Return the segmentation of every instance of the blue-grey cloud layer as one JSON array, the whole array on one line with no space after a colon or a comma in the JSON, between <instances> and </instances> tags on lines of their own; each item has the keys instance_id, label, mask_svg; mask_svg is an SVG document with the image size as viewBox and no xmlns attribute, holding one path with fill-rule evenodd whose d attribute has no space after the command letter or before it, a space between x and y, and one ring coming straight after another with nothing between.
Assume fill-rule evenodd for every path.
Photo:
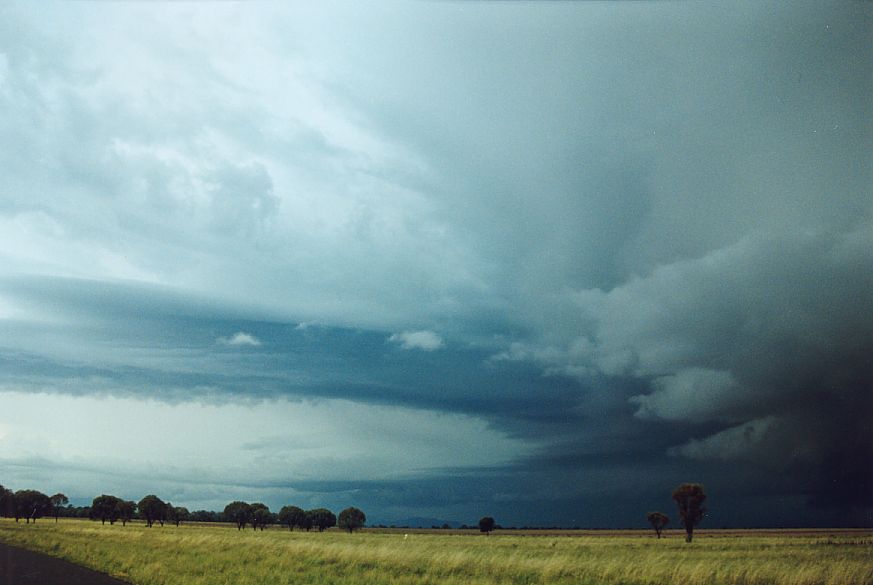
<instances>
[{"instance_id":1,"label":"blue-grey cloud layer","mask_svg":"<svg viewBox=\"0 0 873 585\"><path fill-rule=\"evenodd\" d=\"M500 467L410 478L325 483L270 479L271 486L315 494L348 490L384 516L414 515L417 503L447 500L428 514L471 514L486 507L520 523L559 523L567 508L571 524L630 524L680 480L703 480L713 493L713 512L720 523L869 523L873 490L873 367L873 195L868 5L861 4L683 6L630 3L447 3L311 9L234 5L62 5L48 15L14 3L0 9L0 234L0 384L4 390L154 397L171 403L326 398L469 415L537 448ZM594 513L617 493L638 504L619 517Z\"/></svg>"}]
</instances>

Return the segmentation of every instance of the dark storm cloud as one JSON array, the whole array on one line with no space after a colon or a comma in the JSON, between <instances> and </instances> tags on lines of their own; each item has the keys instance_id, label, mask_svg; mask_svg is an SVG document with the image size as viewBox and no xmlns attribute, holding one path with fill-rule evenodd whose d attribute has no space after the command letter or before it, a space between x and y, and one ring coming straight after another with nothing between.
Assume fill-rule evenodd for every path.
<instances>
[{"instance_id":1,"label":"dark storm cloud","mask_svg":"<svg viewBox=\"0 0 873 585\"><path fill-rule=\"evenodd\" d=\"M533 3L444 3L261 13L260 8L224 6L209 16L198 7L77 9L43 19L14 4L4 7L0 31L0 120L4 185L0 187L0 356L2 388L38 392L154 397L174 404L261 401L278 397L332 399L470 415L533 449L501 467L433 471L422 477L329 483L271 476L258 488L328 494L354 492L388 518L433 501L429 514L457 519L485 506L521 523L629 524L680 480L704 481L713 498L713 521L726 524L869 523L873 501L873 364L873 222L869 4L808 2L795 4ZM280 443L251 439L246 451L263 456ZM606 512L617 496L629 504L619 517Z\"/></svg>"}]
</instances>

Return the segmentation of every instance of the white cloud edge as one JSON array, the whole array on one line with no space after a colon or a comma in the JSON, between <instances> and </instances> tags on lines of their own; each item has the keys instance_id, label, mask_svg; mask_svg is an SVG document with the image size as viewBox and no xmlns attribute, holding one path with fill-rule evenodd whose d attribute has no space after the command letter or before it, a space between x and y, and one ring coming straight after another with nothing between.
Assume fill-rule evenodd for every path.
<instances>
[{"instance_id":1,"label":"white cloud edge","mask_svg":"<svg viewBox=\"0 0 873 585\"><path fill-rule=\"evenodd\" d=\"M392 334L388 339L389 342L400 344L401 348L405 350L412 350L416 349L424 351L435 351L441 349L445 346L444 340L436 333L430 330L419 330L415 331L406 331L399 333Z\"/></svg>"},{"instance_id":2,"label":"white cloud edge","mask_svg":"<svg viewBox=\"0 0 873 585\"><path fill-rule=\"evenodd\" d=\"M258 338L251 334L240 331L229 337L218 337L217 342L223 345L236 346L250 346L254 347L261 346L262 342Z\"/></svg>"}]
</instances>

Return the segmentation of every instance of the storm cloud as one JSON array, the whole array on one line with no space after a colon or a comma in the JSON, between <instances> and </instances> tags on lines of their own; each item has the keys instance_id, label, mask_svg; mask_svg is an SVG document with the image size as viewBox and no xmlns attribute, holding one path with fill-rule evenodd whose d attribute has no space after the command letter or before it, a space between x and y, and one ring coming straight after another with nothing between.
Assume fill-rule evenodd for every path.
<instances>
[{"instance_id":1,"label":"storm cloud","mask_svg":"<svg viewBox=\"0 0 873 585\"><path fill-rule=\"evenodd\" d=\"M681 481L703 481L711 493L713 525L869 524L873 508L873 195L869 34L873 13L866 3L676 5L665 3L385 3L366 8L345 2L317 7L238 4L59 4L45 10L8 2L0 11L0 401L19 411L62 400L70 417L151 415L197 420L187 471L173 464L184 434L155 446L146 478L118 452L94 458L82 424L51 429L0 408L0 481L15 488L61 489L86 502L107 485L129 498L164 489L179 505L213 506L250 494L271 504L362 505L373 518L433 517L468 523L492 511L501 523L628 526L642 523L646 510L668 507L670 489ZM224 465L207 444L230 419L241 421L221 442L232 455ZM250 456L260 461L264 476L240 482ZM285 413L302 432L289 434L280 419L266 412ZM604 511L617 496L630 502L620 513ZM372 453L343 453L344 445L368 445Z\"/></svg>"}]
</instances>

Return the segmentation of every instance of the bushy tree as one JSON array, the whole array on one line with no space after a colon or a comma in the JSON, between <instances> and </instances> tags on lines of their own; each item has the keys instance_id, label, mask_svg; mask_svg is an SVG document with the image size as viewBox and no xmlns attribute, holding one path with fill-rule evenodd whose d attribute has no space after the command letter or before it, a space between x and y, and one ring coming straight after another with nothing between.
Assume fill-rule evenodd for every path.
<instances>
[{"instance_id":1,"label":"bushy tree","mask_svg":"<svg viewBox=\"0 0 873 585\"><path fill-rule=\"evenodd\" d=\"M262 503L253 503L250 507L250 522L254 531L258 529L262 530L274 520L274 516L266 505Z\"/></svg>"},{"instance_id":2,"label":"bushy tree","mask_svg":"<svg viewBox=\"0 0 873 585\"><path fill-rule=\"evenodd\" d=\"M203 510L196 510L190 513L190 521L197 522L218 522L223 520L221 513L213 511Z\"/></svg>"},{"instance_id":3,"label":"bushy tree","mask_svg":"<svg viewBox=\"0 0 873 585\"><path fill-rule=\"evenodd\" d=\"M132 520L134 516L136 508L136 503L132 501L119 500L116 506L118 517L122 522L122 526L126 526L126 523Z\"/></svg>"},{"instance_id":4,"label":"bushy tree","mask_svg":"<svg viewBox=\"0 0 873 585\"><path fill-rule=\"evenodd\" d=\"M677 503L680 519L686 531L686 542L690 543L692 540L694 527L697 526L704 516L706 511L703 503L706 499L706 495L702 485L695 483L684 483L675 489L672 495L673 500Z\"/></svg>"},{"instance_id":5,"label":"bushy tree","mask_svg":"<svg viewBox=\"0 0 873 585\"><path fill-rule=\"evenodd\" d=\"M363 511L354 507L350 507L341 511L338 518L338 526L342 529L346 530L351 533L355 530L363 527L366 521L366 517Z\"/></svg>"},{"instance_id":6,"label":"bushy tree","mask_svg":"<svg viewBox=\"0 0 873 585\"><path fill-rule=\"evenodd\" d=\"M306 512L297 506L285 506L279 511L278 518L279 522L288 526L292 531L295 526L304 528Z\"/></svg>"},{"instance_id":7,"label":"bushy tree","mask_svg":"<svg viewBox=\"0 0 873 585\"><path fill-rule=\"evenodd\" d=\"M20 490L15 492L14 497L16 522L21 517L25 518L28 524L31 519L36 523L36 519L44 516L50 512L52 508L50 498L45 494L36 490Z\"/></svg>"},{"instance_id":8,"label":"bushy tree","mask_svg":"<svg viewBox=\"0 0 873 585\"><path fill-rule=\"evenodd\" d=\"M224 510L225 519L236 524L239 531L242 530L250 520L251 511L251 507L248 503L241 501L234 501L227 505Z\"/></svg>"},{"instance_id":9,"label":"bushy tree","mask_svg":"<svg viewBox=\"0 0 873 585\"><path fill-rule=\"evenodd\" d=\"M494 518L487 516L479 519L479 526L480 532L484 533L488 536L494 529L496 524Z\"/></svg>"},{"instance_id":10,"label":"bushy tree","mask_svg":"<svg viewBox=\"0 0 873 585\"><path fill-rule=\"evenodd\" d=\"M57 523L61 508L65 505L69 503L67 496L62 493L56 493L50 497L50 500L54 517Z\"/></svg>"},{"instance_id":11,"label":"bushy tree","mask_svg":"<svg viewBox=\"0 0 873 585\"><path fill-rule=\"evenodd\" d=\"M94 498L91 507L91 515L92 519L99 519L103 525L108 519L112 525L119 518L120 514L118 506L122 500L115 496L103 494Z\"/></svg>"},{"instance_id":12,"label":"bushy tree","mask_svg":"<svg viewBox=\"0 0 873 585\"><path fill-rule=\"evenodd\" d=\"M299 525L303 528L308 532L312 529L313 525L313 520L312 511L305 511L302 519L302 523Z\"/></svg>"},{"instance_id":13,"label":"bushy tree","mask_svg":"<svg viewBox=\"0 0 873 585\"><path fill-rule=\"evenodd\" d=\"M148 527L152 527L153 523L157 521L163 526L166 512L166 504L154 494L148 495L141 499L137 505L141 519L145 520Z\"/></svg>"},{"instance_id":14,"label":"bushy tree","mask_svg":"<svg viewBox=\"0 0 873 585\"><path fill-rule=\"evenodd\" d=\"M15 506L14 493L0 484L0 516L7 517L11 517L15 516Z\"/></svg>"},{"instance_id":15,"label":"bushy tree","mask_svg":"<svg viewBox=\"0 0 873 585\"><path fill-rule=\"evenodd\" d=\"M177 527L179 526L181 522L187 522L190 518L190 514L189 510L185 507L173 507L173 516L174 522Z\"/></svg>"},{"instance_id":16,"label":"bushy tree","mask_svg":"<svg viewBox=\"0 0 873 585\"><path fill-rule=\"evenodd\" d=\"M312 522L312 526L316 527L321 532L330 527L336 526L337 520L335 515L327 509L321 508L308 511L308 513Z\"/></svg>"},{"instance_id":17,"label":"bushy tree","mask_svg":"<svg viewBox=\"0 0 873 585\"><path fill-rule=\"evenodd\" d=\"M655 511L657 512L651 512L646 515L648 520L655 530L657 535L657 538L660 539L662 530L669 522L669 518L665 514Z\"/></svg>"},{"instance_id":18,"label":"bushy tree","mask_svg":"<svg viewBox=\"0 0 873 585\"><path fill-rule=\"evenodd\" d=\"M182 521L187 521L190 516L190 514L187 508L174 506L172 503L168 502L165 505L165 517L166 521L171 523L178 527Z\"/></svg>"}]
</instances>

